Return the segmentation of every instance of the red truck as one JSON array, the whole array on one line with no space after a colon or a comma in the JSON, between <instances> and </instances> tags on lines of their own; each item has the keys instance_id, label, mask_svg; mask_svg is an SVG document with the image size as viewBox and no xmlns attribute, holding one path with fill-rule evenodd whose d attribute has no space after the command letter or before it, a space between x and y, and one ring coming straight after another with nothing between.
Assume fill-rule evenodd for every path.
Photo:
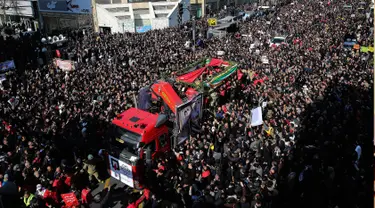
<instances>
[{"instance_id":1,"label":"red truck","mask_svg":"<svg viewBox=\"0 0 375 208\"><path fill-rule=\"evenodd\" d=\"M201 119L203 99L202 94L198 93L190 99L185 99L185 103L175 91L170 83L163 81L158 81L149 88L150 97L150 101L161 101L162 105L160 111L164 113L152 113L144 109L131 108L118 115L112 122L113 127L110 138L111 145L109 158L109 164L111 172L111 176L119 180L129 186L136 189L143 189L143 179L145 171L145 163L153 160L162 154L171 150L171 148L179 144L189 137L190 129L190 122Z\"/></svg>"}]
</instances>

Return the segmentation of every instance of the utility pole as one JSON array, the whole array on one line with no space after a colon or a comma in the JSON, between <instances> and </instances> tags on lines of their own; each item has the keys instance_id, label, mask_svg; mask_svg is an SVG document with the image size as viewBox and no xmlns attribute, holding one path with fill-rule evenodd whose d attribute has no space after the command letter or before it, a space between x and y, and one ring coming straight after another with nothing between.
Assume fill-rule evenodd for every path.
<instances>
[{"instance_id":1,"label":"utility pole","mask_svg":"<svg viewBox=\"0 0 375 208\"><path fill-rule=\"evenodd\" d=\"M193 16L192 19L192 26L193 32L192 30L193 34L192 32L193 38L193 47L192 49L194 54L195 52L196 37L196 25L195 16Z\"/></svg>"},{"instance_id":2,"label":"utility pole","mask_svg":"<svg viewBox=\"0 0 375 208\"><path fill-rule=\"evenodd\" d=\"M206 1L204 0L202 0L201 11L201 17L202 19L205 15L206 11Z\"/></svg>"},{"instance_id":3,"label":"utility pole","mask_svg":"<svg viewBox=\"0 0 375 208\"><path fill-rule=\"evenodd\" d=\"M2 0L1 8L3 11L4 20L3 23L3 27L6 23L6 11L7 9L6 0Z\"/></svg>"}]
</instances>

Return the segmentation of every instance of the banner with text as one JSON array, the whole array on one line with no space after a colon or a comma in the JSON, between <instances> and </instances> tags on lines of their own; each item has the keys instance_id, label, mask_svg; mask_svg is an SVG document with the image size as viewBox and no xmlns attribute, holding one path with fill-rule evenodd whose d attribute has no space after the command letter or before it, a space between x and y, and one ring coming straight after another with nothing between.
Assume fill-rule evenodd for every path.
<instances>
[{"instance_id":1,"label":"banner with text","mask_svg":"<svg viewBox=\"0 0 375 208\"><path fill-rule=\"evenodd\" d=\"M54 59L55 66L59 68L63 71L73 71L74 69L74 64L69 60L56 59L58 58Z\"/></svg>"}]
</instances>

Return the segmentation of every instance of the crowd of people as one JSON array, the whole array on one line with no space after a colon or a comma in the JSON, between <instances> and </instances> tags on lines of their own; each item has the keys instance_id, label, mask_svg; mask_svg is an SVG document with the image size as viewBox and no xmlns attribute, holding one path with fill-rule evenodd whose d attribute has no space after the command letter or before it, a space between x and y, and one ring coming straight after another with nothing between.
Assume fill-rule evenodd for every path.
<instances>
[{"instance_id":1,"label":"crowd of people","mask_svg":"<svg viewBox=\"0 0 375 208\"><path fill-rule=\"evenodd\" d=\"M224 51L223 59L238 62L242 76L231 76L228 83L220 87L214 92L206 106L201 132L193 135L180 147L156 162L154 166L147 206L154 207L234 207L268 208L281 207L364 207L372 201L372 160L372 126L373 54L344 48L344 35L354 33L360 46L373 46L373 17L358 9L361 5L357 2L351 2L351 11L344 10L345 1L303 1L280 3L271 14L239 22L239 35L228 34L223 38L206 38L207 22L203 19L196 22L200 40L204 43L194 51L186 49L184 45L190 38L191 24L138 34L129 33L115 34L73 33L69 34L68 46L60 51L63 58L72 60L76 66L74 71L64 72L53 65L37 61L41 53L35 49L44 47L30 38L24 41L28 50L21 51L24 47L8 48L10 53L2 52L1 57L22 58L23 70L7 73L2 89L0 106L2 123L0 153L1 166L0 173L2 199L8 196L4 189L13 189L23 197L20 206L33 207L60 207L63 193L75 193L85 206L91 206L87 199L90 181L104 182L109 176L100 172L99 163L104 160L98 150L107 146L106 130L115 116L133 105L133 93L159 79L169 77L175 72L204 57L217 57L217 51ZM264 124L256 127L250 127L251 109L262 106ZM285 43L275 46L268 43L275 36L286 36ZM110 207L102 201L97 207ZM126 206L135 206L131 198ZM16 205L3 202L6 208ZM1 40L0 44L6 46L8 42ZM261 60L268 58L268 64Z\"/></svg>"}]
</instances>

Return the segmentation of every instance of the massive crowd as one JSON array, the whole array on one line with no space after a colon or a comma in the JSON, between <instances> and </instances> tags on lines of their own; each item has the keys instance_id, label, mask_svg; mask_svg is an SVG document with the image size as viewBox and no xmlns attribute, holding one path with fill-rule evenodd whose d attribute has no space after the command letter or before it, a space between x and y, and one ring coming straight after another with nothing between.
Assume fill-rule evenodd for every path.
<instances>
[{"instance_id":1,"label":"massive crowd","mask_svg":"<svg viewBox=\"0 0 375 208\"><path fill-rule=\"evenodd\" d=\"M85 205L88 191L87 173L102 183L107 177L99 174L97 161L101 159L97 151L107 145L106 130L110 122L115 116L133 105L132 95L141 88L186 66L204 57L216 57L218 51L225 51L224 59L238 62L244 76L240 79L235 76L231 77L231 86L223 93L213 93L207 109L212 113L205 113L201 133L194 135L171 155L159 160L155 165L156 173L147 206L154 207L178 206L183 207L323 207L364 207L372 200L371 165L371 132L372 126L373 54L343 49L344 36L350 33L355 34L360 45L373 46L373 16L367 16L359 10L360 2L351 2L352 8L349 12L343 8L347 1L309 1L305 0L277 6L274 12L266 16L251 18L238 24L240 37L229 34L223 38L206 39L207 23L204 19L197 21L197 29L204 44L194 52L184 47L185 42L190 40L190 36L181 27L176 27L139 34L91 34L73 33L69 34L68 46L60 51L63 58L73 60L76 64L76 69L66 74L53 65L35 61L39 58L46 58L41 50L32 50L44 47L36 41L29 39L11 43L1 40L0 44L10 50L1 54L2 58L13 54L21 70L7 74L1 95L1 158L0 179L2 183L0 190L5 207L16 207L3 199L10 196L5 190L14 188L23 198L19 206L36 207L57 207L61 205L60 194L74 192ZM263 106L264 125L256 127L249 127L250 111L259 105ZM271 46L268 42L273 36L287 36L286 42L277 47ZM103 202L99 204L94 202L90 207L110 207ZM131 198L126 206L132 207L134 202ZM267 57L269 64L264 63L261 57ZM19 44L26 44L27 50ZM253 84L261 78L262 82Z\"/></svg>"}]
</instances>

